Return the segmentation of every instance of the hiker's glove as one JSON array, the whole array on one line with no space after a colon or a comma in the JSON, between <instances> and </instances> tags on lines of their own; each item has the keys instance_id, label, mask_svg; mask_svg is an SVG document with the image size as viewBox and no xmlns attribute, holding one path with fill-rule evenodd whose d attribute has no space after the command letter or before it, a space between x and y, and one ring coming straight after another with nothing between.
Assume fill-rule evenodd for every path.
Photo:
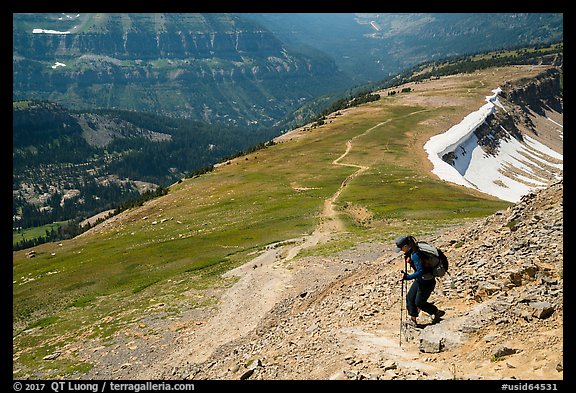
<instances>
[{"instance_id":1,"label":"hiker's glove","mask_svg":"<svg viewBox=\"0 0 576 393\"><path fill-rule=\"evenodd\" d=\"M402 270L401 269L402 276L401 280L407 280L407 273Z\"/></svg>"}]
</instances>

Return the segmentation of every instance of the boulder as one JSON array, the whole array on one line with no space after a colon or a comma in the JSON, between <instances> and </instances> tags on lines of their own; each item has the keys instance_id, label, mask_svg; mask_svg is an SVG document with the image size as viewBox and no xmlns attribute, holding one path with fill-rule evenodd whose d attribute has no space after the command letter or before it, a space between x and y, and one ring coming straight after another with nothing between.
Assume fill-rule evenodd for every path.
<instances>
[{"instance_id":1,"label":"boulder","mask_svg":"<svg viewBox=\"0 0 576 393\"><path fill-rule=\"evenodd\" d=\"M544 301L539 301L541 302L534 302L530 303L530 307L532 308L532 315L537 318L541 319L545 319L552 315L555 309L553 305L549 303Z\"/></svg>"},{"instance_id":2,"label":"boulder","mask_svg":"<svg viewBox=\"0 0 576 393\"><path fill-rule=\"evenodd\" d=\"M448 329L441 325L433 325L423 329L420 334L419 339L419 351L427 353L436 353L455 348L462 343L462 333Z\"/></svg>"}]
</instances>

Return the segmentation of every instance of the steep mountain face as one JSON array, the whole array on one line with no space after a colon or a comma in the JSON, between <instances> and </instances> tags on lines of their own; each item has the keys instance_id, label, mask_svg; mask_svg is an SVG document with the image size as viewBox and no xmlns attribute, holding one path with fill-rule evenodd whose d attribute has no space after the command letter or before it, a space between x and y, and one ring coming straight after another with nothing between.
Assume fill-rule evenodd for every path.
<instances>
[{"instance_id":1,"label":"steep mountain face","mask_svg":"<svg viewBox=\"0 0 576 393\"><path fill-rule=\"evenodd\" d=\"M24 52L29 59L48 60L55 56L80 56L87 53L95 53L120 59L146 59L191 57L198 58L212 58L217 51L219 57L242 61L239 53L249 51L258 52L262 55L278 53L282 48L282 44L268 31L234 17L223 14L212 15L186 14L146 14L140 15L101 14L78 16L76 23L83 23L82 28L72 32L73 28L59 34L56 30L43 32L27 29L15 32L14 40L19 52ZM26 18L27 22L26 26L31 26L33 19L41 26L46 24L47 15L43 17L36 15L31 21L29 17L16 17L16 22Z\"/></svg>"},{"instance_id":2,"label":"steep mountain face","mask_svg":"<svg viewBox=\"0 0 576 393\"><path fill-rule=\"evenodd\" d=\"M534 112L540 115L544 115L546 110L550 111L563 112L562 98L557 95L562 89L561 76L559 70L550 70L533 79L523 80L514 84L509 83L504 87L502 96L514 103L519 105L530 111Z\"/></svg>"},{"instance_id":3,"label":"steep mountain face","mask_svg":"<svg viewBox=\"0 0 576 393\"><path fill-rule=\"evenodd\" d=\"M15 14L13 35L14 99L49 99L77 108L96 107L146 111L231 125L269 126L277 122L304 100L349 86L350 80L337 69L333 61L317 51L298 52L288 48L268 30L237 15L210 14Z\"/></svg>"},{"instance_id":4,"label":"steep mountain face","mask_svg":"<svg viewBox=\"0 0 576 393\"><path fill-rule=\"evenodd\" d=\"M535 78L528 80L523 80L514 84L508 83L503 87L499 95L507 105L506 110L497 110L490 114L482 124L474 131L479 145L483 147L488 154L497 155L502 140L514 138L520 141L524 140L523 134L537 138L544 138L551 149L562 152L563 128L557 121L563 113L563 101L560 83L560 72L556 69L552 69L541 74ZM543 127L542 118L548 121L548 127ZM556 117L555 121L549 116Z\"/></svg>"}]
</instances>

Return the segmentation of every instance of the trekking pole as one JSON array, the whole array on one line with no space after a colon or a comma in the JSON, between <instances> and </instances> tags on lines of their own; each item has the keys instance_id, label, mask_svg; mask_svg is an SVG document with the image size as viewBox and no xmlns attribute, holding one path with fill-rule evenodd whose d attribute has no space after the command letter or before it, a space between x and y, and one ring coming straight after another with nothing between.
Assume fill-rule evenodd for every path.
<instances>
[{"instance_id":1,"label":"trekking pole","mask_svg":"<svg viewBox=\"0 0 576 393\"><path fill-rule=\"evenodd\" d=\"M403 313L404 293L404 281L402 278L401 283L401 296L400 301L401 305L400 324L399 344L400 348L401 347L402 339L402 331L403 317Z\"/></svg>"},{"instance_id":2,"label":"trekking pole","mask_svg":"<svg viewBox=\"0 0 576 393\"><path fill-rule=\"evenodd\" d=\"M401 300L400 298L401 305L400 326L400 335L399 339L400 343L399 346L401 347L402 338L403 320L403 305L405 300L404 299L404 292L405 282L404 277L402 277L401 282ZM404 270L401 272L405 274L407 270L407 261L405 257L403 255L404 262L405 262L404 266Z\"/></svg>"}]
</instances>

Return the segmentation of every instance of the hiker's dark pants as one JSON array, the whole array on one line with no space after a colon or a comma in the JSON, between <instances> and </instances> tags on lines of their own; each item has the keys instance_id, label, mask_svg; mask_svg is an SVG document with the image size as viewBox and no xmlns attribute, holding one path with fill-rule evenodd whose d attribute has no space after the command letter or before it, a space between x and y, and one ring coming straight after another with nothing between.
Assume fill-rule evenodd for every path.
<instances>
[{"instance_id":1,"label":"hiker's dark pants","mask_svg":"<svg viewBox=\"0 0 576 393\"><path fill-rule=\"evenodd\" d=\"M415 279L410 288L406 296L406 304L408 313L410 316L417 317L419 313L418 308L431 315L436 313L438 309L435 305L427 301L434 289L436 284L436 279L426 280L421 280Z\"/></svg>"}]
</instances>

